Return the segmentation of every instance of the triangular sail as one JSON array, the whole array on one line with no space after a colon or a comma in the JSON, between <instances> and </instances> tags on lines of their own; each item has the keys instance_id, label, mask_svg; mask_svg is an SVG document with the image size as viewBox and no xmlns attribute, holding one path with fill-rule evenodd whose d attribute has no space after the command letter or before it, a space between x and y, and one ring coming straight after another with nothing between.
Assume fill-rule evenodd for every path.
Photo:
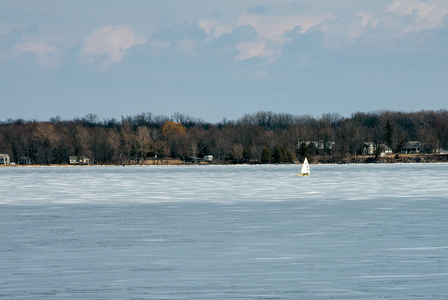
<instances>
[{"instance_id":1,"label":"triangular sail","mask_svg":"<svg viewBox=\"0 0 448 300\"><path fill-rule=\"evenodd\" d=\"M300 175L308 175L310 174L310 170L309 165L307 158L305 158L305 159L302 166L300 173Z\"/></svg>"}]
</instances>

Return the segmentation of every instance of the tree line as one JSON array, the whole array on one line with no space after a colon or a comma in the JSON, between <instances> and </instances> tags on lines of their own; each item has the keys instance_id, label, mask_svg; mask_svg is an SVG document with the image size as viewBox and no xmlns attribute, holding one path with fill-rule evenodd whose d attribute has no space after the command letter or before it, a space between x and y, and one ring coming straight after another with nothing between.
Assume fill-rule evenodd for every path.
<instances>
[{"instance_id":1,"label":"tree line","mask_svg":"<svg viewBox=\"0 0 448 300\"><path fill-rule=\"evenodd\" d=\"M286 113L260 112L245 115L234 121L224 119L217 123L209 123L201 119L178 113L169 116L159 116L147 113L123 117L119 120L113 118L101 120L97 115L92 114L71 120L62 120L59 116L46 121L11 119L0 122L0 153L10 154L11 162L20 163L20 158L25 157L35 164L67 164L69 156L88 157L91 163L100 164L125 164L142 163L151 158L171 157L186 160L192 157L201 158L207 155L213 155L215 161L223 163L242 163L246 162L273 163L289 162L306 157L324 156L329 160L355 155L359 152L364 142L387 145L397 154L408 140L421 141L424 152L430 153L442 148L448 149L448 112L445 110L413 112L382 111L370 112L355 112L348 118L336 113L323 115L318 118L307 115L295 115ZM314 150L307 147L306 141L319 141L324 146Z\"/></svg>"}]
</instances>

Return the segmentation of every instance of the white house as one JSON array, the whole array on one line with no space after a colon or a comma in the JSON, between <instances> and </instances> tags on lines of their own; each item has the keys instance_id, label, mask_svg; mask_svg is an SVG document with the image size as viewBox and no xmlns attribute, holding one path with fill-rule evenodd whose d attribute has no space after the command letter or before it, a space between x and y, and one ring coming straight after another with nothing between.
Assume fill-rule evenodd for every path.
<instances>
[{"instance_id":1,"label":"white house","mask_svg":"<svg viewBox=\"0 0 448 300\"><path fill-rule=\"evenodd\" d=\"M375 150L374 144L371 142L363 142L362 151L362 155L370 155L374 154Z\"/></svg>"},{"instance_id":2,"label":"white house","mask_svg":"<svg viewBox=\"0 0 448 300\"><path fill-rule=\"evenodd\" d=\"M0 165L9 165L10 163L10 156L7 154L0 154Z\"/></svg>"},{"instance_id":3,"label":"white house","mask_svg":"<svg viewBox=\"0 0 448 300\"><path fill-rule=\"evenodd\" d=\"M205 155L203 159L204 161L208 162L212 162L213 160L213 155Z\"/></svg>"},{"instance_id":4,"label":"white house","mask_svg":"<svg viewBox=\"0 0 448 300\"><path fill-rule=\"evenodd\" d=\"M381 144L376 147L373 142L364 142L363 145L361 152L362 152L362 155L373 155L377 149L380 149L381 150L380 155L382 156L386 156L384 155L393 153L392 149L386 145L385 144Z\"/></svg>"},{"instance_id":5,"label":"white house","mask_svg":"<svg viewBox=\"0 0 448 300\"><path fill-rule=\"evenodd\" d=\"M381 151L380 154L381 157L385 157L388 154L392 154L393 152L393 150L391 148L384 144L380 144L378 147L379 150Z\"/></svg>"},{"instance_id":6,"label":"white house","mask_svg":"<svg viewBox=\"0 0 448 300\"><path fill-rule=\"evenodd\" d=\"M69 156L69 164L80 164L85 165L90 163L90 162L89 158L83 157L73 156Z\"/></svg>"}]
</instances>

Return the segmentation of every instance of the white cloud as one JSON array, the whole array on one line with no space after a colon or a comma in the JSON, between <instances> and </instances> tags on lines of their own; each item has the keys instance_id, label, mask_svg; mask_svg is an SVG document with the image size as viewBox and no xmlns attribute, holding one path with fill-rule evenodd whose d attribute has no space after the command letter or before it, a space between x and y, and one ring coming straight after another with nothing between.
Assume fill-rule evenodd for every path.
<instances>
[{"instance_id":1,"label":"white cloud","mask_svg":"<svg viewBox=\"0 0 448 300\"><path fill-rule=\"evenodd\" d=\"M444 0L430 0L426 1L418 0L395 0L394 2L383 9L380 13L374 14L370 12L360 12L355 15L362 17L362 26L368 27L372 29L382 29L390 36L402 37L409 33L417 33L423 30L429 30L439 28L444 26L444 18L448 13L448 1Z\"/></svg>"},{"instance_id":2,"label":"white cloud","mask_svg":"<svg viewBox=\"0 0 448 300\"><path fill-rule=\"evenodd\" d=\"M386 11L393 12L399 16L411 15L415 13L419 15L421 19L427 21L429 26L434 27L438 26L441 22L443 18L448 12L448 2L444 0L443 1L439 0L426 1L416 0L395 0L394 3L387 7Z\"/></svg>"},{"instance_id":3,"label":"white cloud","mask_svg":"<svg viewBox=\"0 0 448 300\"><path fill-rule=\"evenodd\" d=\"M239 52L238 56L234 59L239 60L243 60L248 59L254 57L268 57L272 60L275 60L277 52L273 48L269 46L267 40L257 40L259 41L247 42L241 43L236 46Z\"/></svg>"},{"instance_id":4,"label":"white cloud","mask_svg":"<svg viewBox=\"0 0 448 300\"><path fill-rule=\"evenodd\" d=\"M90 64L92 64L101 59L103 66L108 66L115 63L121 63L128 49L137 45L146 43L147 41L144 36L136 36L131 26L125 25L114 26L110 25L109 26L105 26L93 32L87 37L81 50L81 61Z\"/></svg>"},{"instance_id":5,"label":"white cloud","mask_svg":"<svg viewBox=\"0 0 448 300\"><path fill-rule=\"evenodd\" d=\"M215 21L205 20L199 20L198 23L199 28L203 30L209 35L211 39L216 38L224 34L228 34L232 32L235 27L237 27L235 24L219 22Z\"/></svg>"},{"instance_id":6,"label":"white cloud","mask_svg":"<svg viewBox=\"0 0 448 300\"><path fill-rule=\"evenodd\" d=\"M47 38L43 38L39 33L38 26L34 24L30 26L23 26L23 28L15 28L11 26L4 34L0 33L0 61L6 61L10 60L18 62L32 63L36 63L41 66L50 68L57 67L60 61L61 54L62 50L57 46L53 46L58 42L50 43Z\"/></svg>"},{"instance_id":7,"label":"white cloud","mask_svg":"<svg viewBox=\"0 0 448 300\"><path fill-rule=\"evenodd\" d=\"M305 33L312 27L329 20L333 20L337 17L331 14L327 14L323 15L301 15L279 16L263 16L245 15L240 17L238 26L246 25L250 25L255 28L262 38L272 39L279 39L287 32L299 26L301 29L300 33Z\"/></svg>"},{"instance_id":8,"label":"white cloud","mask_svg":"<svg viewBox=\"0 0 448 300\"><path fill-rule=\"evenodd\" d=\"M224 22L205 20L200 20L198 23L200 28L204 30L209 35L209 39L217 38L222 35L232 33L234 29L244 26L250 26L256 30L258 36L257 41L243 42L238 44L236 47L239 53L235 59L240 60L256 57L268 58L268 62L274 62L277 57L281 54L282 44L291 40L285 37L285 33L296 28L301 28L300 33L305 34L310 28L329 20L333 20L337 17L331 14L309 15L266 16L266 15L243 14L230 21Z\"/></svg>"},{"instance_id":9,"label":"white cloud","mask_svg":"<svg viewBox=\"0 0 448 300\"><path fill-rule=\"evenodd\" d=\"M213 28L218 27L223 28L227 28L227 30L221 30L217 32L227 33L232 31L228 28L234 28L249 25L256 29L260 37L271 40L282 39L282 36L287 32L297 27L301 28L301 33L305 33L312 27L329 20L333 20L337 17L332 14L324 14L322 15L299 15L277 16L240 15L238 19L231 25L225 25L220 23L204 22L202 28L207 31L205 25L208 25L208 33ZM216 31L215 36L216 38Z\"/></svg>"},{"instance_id":10,"label":"white cloud","mask_svg":"<svg viewBox=\"0 0 448 300\"><path fill-rule=\"evenodd\" d=\"M16 44L12 50L13 56L19 57L20 56L27 53L31 53L36 55L36 60L38 63L48 67L52 67L56 66L59 52L56 48L48 44L43 41L23 41Z\"/></svg>"},{"instance_id":11,"label":"white cloud","mask_svg":"<svg viewBox=\"0 0 448 300\"><path fill-rule=\"evenodd\" d=\"M448 0L393 0L390 5L381 7L377 6L371 6L375 9L364 11L358 11L354 10L348 14L336 15L340 11L330 6L327 11L322 10L287 12L272 9L268 9L262 14L221 15L215 19L202 19L197 22L199 28L207 34L206 43L225 35L231 36L238 27L250 26L256 32L255 37L245 40L238 39L235 34L234 40L228 39L227 44L232 43L238 52L235 56L234 60L243 60L255 57L262 58L271 63L275 61L282 54L283 46L295 37L286 33L293 31L304 36L310 33L312 28L322 33L321 38L322 46L326 48L334 48L351 47L359 41L366 44L375 43L379 45L390 42L391 37L405 38L410 33L417 33L423 30L435 29L444 26L444 18L448 13ZM192 45L188 44L186 48L192 50Z\"/></svg>"},{"instance_id":12,"label":"white cloud","mask_svg":"<svg viewBox=\"0 0 448 300\"><path fill-rule=\"evenodd\" d=\"M396 0L385 9L385 13L391 13L397 17L400 18L412 17L412 22L410 22L400 29L400 33L405 34L412 32L417 32L424 30L434 29L443 25L443 19L448 13L448 1L444 0L432 0L428 1L414 0Z\"/></svg>"},{"instance_id":13,"label":"white cloud","mask_svg":"<svg viewBox=\"0 0 448 300\"><path fill-rule=\"evenodd\" d=\"M198 22L199 28L203 30L208 34L210 34L213 27L215 27L218 23L218 22L207 20L199 20Z\"/></svg>"},{"instance_id":14,"label":"white cloud","mask_svg":"<svg viewBox=\"0 0 448 300\"><path fill-rule=\"evenodd\" d=\"M355 14L355 17L360 17L361 19L361 25L364 27L370 26L374 29L379 21L376 15L372 13L362 11L364 12L359 12Z\"/></svg>"},{"instance_id":15,"label":"white cloud","mask_svg":"<svg viewBox=\"0 0 448 300\"><path fill-rule=\"evenodd\" d=\"M448 13L448 1L444 0L430 0L426 1L418 0L394 0L393 3L376 12L368 12L364 11L358 12L351 17L339 18L334 21L325 22L317 27L323 32L323 46L330 48L334 48L349 47L360 38L363 38L363 42L369 44L372 37L376 45L381 45L381 41L388 43L391 37L401 40L411 33L418 33L424 30L433 30L444 26L444 18Z\"/></svg>"}]
</instances>

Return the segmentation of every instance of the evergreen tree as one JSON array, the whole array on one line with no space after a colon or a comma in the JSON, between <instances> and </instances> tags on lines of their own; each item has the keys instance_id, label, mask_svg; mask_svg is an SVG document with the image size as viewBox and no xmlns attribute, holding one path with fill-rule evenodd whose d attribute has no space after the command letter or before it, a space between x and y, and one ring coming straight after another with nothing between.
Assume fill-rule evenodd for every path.
<instances>
[{"instance_id":1,"label":"evergreen tree","mask_svg":"<svg viewBox=\"0 0 448 300\"><path fill-rule=\"evenodd\" d=\"M244 148L243 153L243 159L249 161L251 160L252 156L252 147L249 145L248 145Z\"/></svg>"},{"instance_id":2,"label":"evergreen tree","mask_svg":"<svg viewBox=\"0 0 448 300\"><path fill-rule=\"evenodd\" d=\"M394 129L390 121L388 120L387 119L386 125L384 138L386 142L386 144L390 147L392 147L393 143Z\"/></svg>"},{"instance_id":3,"label":"evergreen tree","mask_svg":"<svg viewBox=\"0 0 448 300\"><path fill-rule=\"evenodd\" d=\"M272 154L269 148L268 147L264 147L262 151L261 160L262 163L270 163L271 161Z\"/></svg>"},{"instance_id":4,"label":"evergreen tree","mask_svg":"<svg viewBox=\"0 0 448 300\"><path fill-rule=\"evenodd\" d=\"M306 143L301 143L298 153L301 158L306 158L304 157L308 158L310 157L308 145L307 147Z\"/></svg>"},{"instance_id":5,"label":"evergreen tree","mask_svg":"<svg viewBox=\"0 0 448 300\"><path fill-rule=\"evenodd\" d=\"M274 163L280 163L284 161L284 154L280 146L276 146L273 151L272 158Z\"/></svg>"}]
</instances>

